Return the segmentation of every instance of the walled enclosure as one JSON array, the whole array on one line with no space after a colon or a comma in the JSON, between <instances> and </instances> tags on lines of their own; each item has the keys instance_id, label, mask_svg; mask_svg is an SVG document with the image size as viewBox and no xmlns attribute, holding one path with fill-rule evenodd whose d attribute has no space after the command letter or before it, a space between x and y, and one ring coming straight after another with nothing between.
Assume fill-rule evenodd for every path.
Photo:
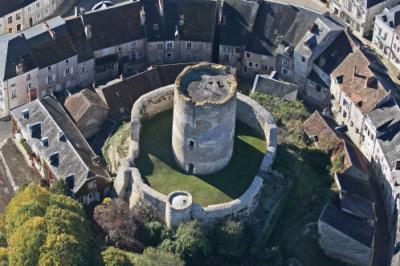
<instances>
[{"instance_id":1,"label":"walled enclosure","mask_svg":"<svg viewBox=\"0 0 400 266\"><path fill-rule=\"evenodd\" d=\"M237 85L235 76L230 73L230 68L225 66L208 63L203 63L189 67L186 67L176 79L174 93L172 143L174 158L181 169L190 174L208 175L222 169L230 162L233 152L236 116L236 91Z\"/></svg>"},{"instance_id":2,"label":"walled enclosure","mask_svg":"<svg viewBox=\"0 0 400 266\"><path fill-rule=\"evenodd\" d=\"M182 193L187 196L188 192L174 192L167 196L153 189L144 183L141 175L134 162L139 156L139 142L141 125L142 121L148 119L173 107L174 85L170 85L156 90L144 95L136 101L133 107L131 115L132 135L131 133L130 154L120 168L114 184L115 189L119 197L128 200L130 207L137 205L143 205L152 207L168 226L173 227L177 226L181 222L190 219L196 219L206 226L211 225L222 219L229 217L233 217L243 220L247 219L257 206L262 189L263 181L272 164L276 150L277 144L277 136L278 130L272 116L262 107L252 99L239 93L237 95L237 103L236 118L254 129L260 136L264 136L266 141L266 152L263 159L258 173L249 187L241 197L226 203L206 206L206 207L193 203L189 204L180 210L176 208L172 209L171 204L174 193Z\"/></svg>"}]
</instances>

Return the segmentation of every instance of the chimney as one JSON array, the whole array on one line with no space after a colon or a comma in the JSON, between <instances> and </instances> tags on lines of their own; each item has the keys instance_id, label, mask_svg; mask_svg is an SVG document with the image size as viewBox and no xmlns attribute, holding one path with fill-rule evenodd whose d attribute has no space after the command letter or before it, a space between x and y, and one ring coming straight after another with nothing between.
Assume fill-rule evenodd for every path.
<instances>
[{"instance_id":1,"label":"chimney","mask_svg":"<svg viewBox=\"0 0 400 266\"><path fill-rule=\"evenodd\" d=\"M164 16L164 4L163 0L159 0L159 4L158 2L159 8L159 12L160 16Z\"/></svg>"},{"instance_id":2,"label":"chimney","mask_svg":"<svg viewBox=\"0 0 400 266\"><path fill-rule=\"evenodd\" d=\"M146 17L145 16L146 14L143 6L140 11L140 17L141 25L144 26L146 21Z\"/></svg>"},{"instance_id":3,"label":"chimney","mask_svg":"<svg viewBox=\"0 0 400 266\"><path fill-rule=\"evenodd\" d=\"M77 17L80 15L79 12L80 14L79 10L80 9L76 6L74 6L74 16Z\"/></svg>"},{"instance_id":4,"label":"chimney","mask_svg":"<svg viewBox=\"0 0 400 266\"><path fill-rule=\"evenodd\" d=\"M185 18L184 15L180 15L179 24L180 26L184 26L184 22Z\"/></svg>"},{"instance_id":5,"label":"chimney","mask_svg":"<svg viewBox=\"0 0 400 266\"><path fill-rule=\"evenodd\" d=\"M85 26L84 31L87 39L90 40L92 37L92 28L90 24L86 25Z\"/></svg>"},{"instance_id":6,"label":"chimney","mask_svg":"<svg viewBox=\"0 0 400 266\"><path fill-rule=\"evenodd\" d=\"M16 72L19 76L19 74L23 73L23 63L21 62L19 63L17 63L16 66Z\"/></svg>"}]
</instances>

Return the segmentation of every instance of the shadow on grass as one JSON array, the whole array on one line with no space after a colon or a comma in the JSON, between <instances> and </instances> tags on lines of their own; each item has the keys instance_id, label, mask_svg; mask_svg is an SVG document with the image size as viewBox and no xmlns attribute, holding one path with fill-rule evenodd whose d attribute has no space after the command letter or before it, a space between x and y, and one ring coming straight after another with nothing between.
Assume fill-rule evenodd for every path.
<instances>
[{"instance_id":1,"label":"shadow on grass","mask_svg":"<svg viewBox=\"0 0 400 266\"><path fill-rule=\"evenodd\" d=\"M164 194L179 189L184 189L193 194L196 202L201 203L205 202L215 204L220 200L223 202L227 200L236 198L242 195L250 185L257 173L265 151L265 142L257 136L255 132L247 126L239 122L237 123L235 141L234 152L231 160L227 166L222 170L214 174L202 176L194 175L189 175L180 169L173 158L171 142L172 136L172 112L165 112L144 123L141 134L141 141L140 145L141 153L136 163L142 174L150 185Z\"/></svg>"}]
</instances>

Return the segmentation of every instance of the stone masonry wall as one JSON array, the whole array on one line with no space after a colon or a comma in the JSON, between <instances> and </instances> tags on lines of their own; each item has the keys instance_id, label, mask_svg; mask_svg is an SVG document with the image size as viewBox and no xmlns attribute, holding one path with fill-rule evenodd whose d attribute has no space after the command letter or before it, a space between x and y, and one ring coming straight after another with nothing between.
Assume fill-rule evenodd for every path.
<instances>
[{"instance_id":1,"label":"stone masonry wall","mask_svg":"<svg viewBox=\"0 0 400 266\"><path fill-rule=\"evenodd\" d=\"M262 189L263 183L263 179L271 167L277 147L277 138L278 130L272 116L262 107L256 102L248 97L238 93L237 97L237 119L249 126L265 138L267 145L267 149L258 174L254 179L251 185L241 197L226 203L204 207L194 203L191 212L191 218L199 220L205 226L211 225L220 220L229 217L233 217L243 220L247 219L257 206ZM143 96L137 100L132 109L131 118L132 131L130 149L130 155L126 162L123 163L115 181L114 186L118 196L129 200L130 206L140 205L151 206L158 214L161 219L165 220L165 211L168 198L143 182L141 175L138 169L134 167L134 161L139 155L139 144L141 124L143 120L150 118L173 107L173 99L174 85L170 85L151 92Z\"/></svg>"}]
</instances>

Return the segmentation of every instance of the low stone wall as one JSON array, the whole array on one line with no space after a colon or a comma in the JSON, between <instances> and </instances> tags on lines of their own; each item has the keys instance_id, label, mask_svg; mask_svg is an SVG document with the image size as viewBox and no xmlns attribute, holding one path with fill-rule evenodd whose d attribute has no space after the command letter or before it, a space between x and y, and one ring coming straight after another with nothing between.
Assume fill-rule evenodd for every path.
<instances>
[{"instance_id":1,"label":"low stone wall","mask_svg":"<svg viewBox=\"0 0 400 266\"><path fill-rule=\"evenodd\" d=\"M199 220L205 226L211 225L222 219L229 217L234 217L240 220L245 220L250 216L257 206L263 185L263 180L271 166L276 152L278 131L273 118L265 109L256 102L248 97L238 93L237 100L237 119L254 129L259 135L264 137L267 145L266 152L260 167L259 173L254 179L252 183L243 195L237 199L225 203L204 207L198 204L194 204L190 210L191 218ZM145 205L153 208L162 220L175 218L170 215L165 216L168 197L160 193L144 183L139 170L135 167L134 162L140 155L139 145L141 126L143 120L148 119L158 114L173 108L174 85L170 85L151 92L139 98L133 106L131 116L131 124L132 128L130 150L130 154L126 162L122 164L117 176L114 187L119 197L129 200L130 207L137 205ZM165 221L169 224L174 224L174 221Z\"/></svg>"}]
</instances>

